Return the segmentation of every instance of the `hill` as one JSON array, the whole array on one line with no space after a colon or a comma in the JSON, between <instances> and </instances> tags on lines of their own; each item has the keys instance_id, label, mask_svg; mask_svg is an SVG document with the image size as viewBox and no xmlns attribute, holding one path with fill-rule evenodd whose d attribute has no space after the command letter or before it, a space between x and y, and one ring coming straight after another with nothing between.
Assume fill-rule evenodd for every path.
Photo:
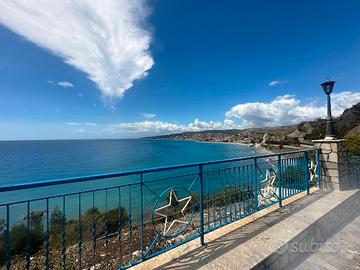
<instances>
[{"instance_id":1,"label":"hill","mask_svg":"<svg viewBox=\"0 0 360 270\"><path fill-rule=\"evenodd\" d=\"M295 125L276 127L260 128L242 129L220 130L209 130L197 132L188 132L165 135L150 137L156 139L167 139L188 140L192 140L210 142L224 142L241 143L250 145L267 146L271 148L277 147L282 148L283 146L292 147L298 147L312 145L312 140L324 138L325 137L326 119L317 119L317 120L305 122ZM337 137L342 138L348 135L360 135L360 102L352 107L345 110L340 117L334 118L334 123Z\"/></svg>"}]
</instances>

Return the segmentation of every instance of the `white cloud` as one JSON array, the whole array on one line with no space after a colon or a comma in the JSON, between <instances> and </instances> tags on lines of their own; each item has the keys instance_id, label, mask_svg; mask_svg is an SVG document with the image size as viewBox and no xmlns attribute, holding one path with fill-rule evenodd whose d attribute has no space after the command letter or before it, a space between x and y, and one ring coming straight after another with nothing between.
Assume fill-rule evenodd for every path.
<instances>
[{"instance_id":1,"label":"white cloud","mask_svg":"<svg viewBox=\"0 0 360 270\"><path fill-rule=\"evenodd\" d=\"M84 129L80 128L75 131L77 133L84 134L88 132Z\"/></svg>"},{"instance_id":2,"label":"white cloud","mask_svg":"<svg viewBox=\"0 0 360 270\"><path fill-rule=\"evenodd\" d=\"M347 108L349 108L359 102L360 102L360 92L356 92L344 91L346 92L335 93L331 95L332 103L331 101L332 111L334 116L338 116Z\"/></svg>"},{"instance_id":3,"label":"white cloud","mask_svg":"<svg viewBox=\"0 0 360 270\"><path fill-rule=\"evenodd\" d=\"M174 123L158 121L141 121L143 122L138 122L122 123L110 125L107 130L108 131L112 133L156 133L175 132L179 132L184 131L183 126Z\"/></svg>"},{"instance_id":4,"label":"white cloud","mask_svg":"<svg viewBox=\"0 0 360 270\"><path fill-rule=\"evenodd\" d=\"M156 114L150 113L142 113L142 115L141 113L142 117L147 118L145 119L150 119L156 117Z\"/></svg>"},{"instance_id":5,"label":"white cloud","mask_svg":"<svg viewBox=\"0 0 360 270\"><path fill-rule=\"evenodd\" d=\"M234 125L234 121L229 119L225 119L224 122L225 125L229 127L232 127Z\"/></svg>"},{"instance_id":6,"label":"white cloud","mask_svg":"<svg viewBox=\"0 0 360 270\"><path fill-rule=\"evenodd\" d=\"M277 126L295 124L305 121L313 120L320 117L322 118L326 117L326 106L324 105L310 104L302 105L300 101L295 96L288 95L280 96L267 103L261 102L252 102L239 104L233 107L228 111L226 113L226 119L238 120L238 126L242 128L255 127L262 127ZM332 95L332 105L333 116L338 116L346 109L359 102L360 102L360 92L342 92Z\"/></svg>"},{"instance_id":7,"label":"white cloud","mask_svg":"<svg viewBox=\"0 0 360 270\"><path fill-rule=\"evenodd\" d=\"M149 12L144 0L79 0L59 1L37 0L0 1L0 23L39 46L64 59L66 63L83 72L98 86L104 97L121 97L127 89L131 88L135 80L143 78L154 63L149 50L152 35L143 27Z\"/></svg>"},{"instance_id":8,"label":"white cloud","mask_svg":"<svg viewBox=\"0 0 360 270\"><path fill-rule=\"evenodd\" d=\"M224 128L224 124L220 122L218 122L210 121L211 122L200 121L197 117L194 122L187 125L185 129L189 131L198 131L205 130L220 129Z\"/></svg>"},{"instance_id":9,"label":"white cloud","mask_svg":"<svg viewBox=\"0 0 360 270\"><path fill-rule=\"evenodd\" d=\"M75 86L70 82L66 81L61 81L56 84L65 88L71 88Z\"/></svg>"},{"instance_id":10,"label":"white cloud","mask_svg":"<svg viewBox=\"0 0 360 270\"><path fill-rule=\"evenodd\" d=\"M62 81L56 82L52 80L48 80L48 83L53 85L57 85L65 88L70 88L74 87L74 84L70 82L66 81Z\"/></svg>"},{"instance_id":11,"label":"white cloud","mask_svg":"<svg viewBox=\"0 0 360 270\"><path fill-rule=\"evenodd\" d=\"M124 123L114 124L109 126L105 131L112 133L132 133L155 134L161 134L182 132L191 131L197 131L219 129L223 129L228 127L224 123L211 121L209 122L201 121L196 118L193 122L186 125L178 124L173 122L153 121L147 121Z\"/></svg>"},{"instance_id":12,"label":"white cloud","mask_svg":"<svg viewBox=\"0 0 360 270\"><path fill-rule=\"evenodd\" d=\"M284 84L285 82L286 81L272 80L274 81L270 81L268 85L269 86L271 87L274 86L281 84Z\"/></svg>"},{"instance_id":13,"label":"white cloud","mask_svg":"<svg viewBox=\"0 0 360 270\"><path fill-rule=\"evenodd\" d=\"M93 122L83 122L85 123L79 122L66 122L65 125L74 126L98 126L98 124Z\"/></svg>"},{"instance_id":14,"label":"white cloud","mask_svg":"<svg viewBox=\"0 0 360 270\"><path fill-rule=\"evenodd\" d=\"M98 126L98 124L93 122L85 122L85 125L90 126Z\"/></svg>"},{"instance_id":15,"label":"white cloud","mask_svg":"<svg viewBox=\"0 0 360 270\"><path fill-rule=\"evenodd\" d=\"M93 122L67 122L66 125L75 126L79 126L79 130L84 129L87 134L86 127L91 128L91 131L100 130L106 134L129 136L145 136L194 131L225 129L237 129L253 127L265 127L297 124L303 121L313 120L320 117L322 118L326 117L326 103L319 105L316 102L304 104L293 95L283 95L276 98L268 102L253 102L238 104L226 112L224 121L202 121L197 118L192 122L187 124L181 124L169 121L158 121L148 120L136 122L128 122L113 124L100 124ZM333 115L338 116L346 109L359 102L360 102L360 92L341 92L332 94Z\"/></svg>"}]
</instances>

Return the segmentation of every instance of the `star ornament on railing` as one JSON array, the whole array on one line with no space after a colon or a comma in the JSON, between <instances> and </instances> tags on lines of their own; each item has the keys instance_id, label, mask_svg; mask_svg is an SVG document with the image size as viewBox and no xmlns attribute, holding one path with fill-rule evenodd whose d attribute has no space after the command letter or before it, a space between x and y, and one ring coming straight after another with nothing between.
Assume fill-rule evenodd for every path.
<instances>
[{"instance_id":1,"label":"star ornament on railing","mask_svg":"<svg viewBox=\"0 0 360 270\"><path fill-rule=\"evenodd\" d=\"M191 195L178 200L175 190L171 189L169 193L169 203L166 205L158 208L154 210L155 214L165 219L163 226L163 236L169 236L169 231L173 228L175 224L183 224L182 229L190 223L189 219L188 221L181 220L181 218L186 219L186 214L185 212L189 204L192 199Z\"/></svg>"}]
</instances>

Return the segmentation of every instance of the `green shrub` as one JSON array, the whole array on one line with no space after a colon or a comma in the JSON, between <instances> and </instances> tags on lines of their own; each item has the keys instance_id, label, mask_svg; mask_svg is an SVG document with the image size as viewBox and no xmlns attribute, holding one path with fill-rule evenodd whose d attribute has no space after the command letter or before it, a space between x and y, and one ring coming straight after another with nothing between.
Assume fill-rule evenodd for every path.
<instances>
[{"instance_id":1,"label":"green shrub","mask_svg":"<svg viewBox=\"0 0 360 270\"><path fill-rule=\"evenodd\" d=\"M13 255L22 254L26 252L28 241L29 243L30 253L33 254L39 251L43 244L45 237L43 226L43 216L38 213L31 213L29 217L30 221L30 226L28 232L27 225L23 224L14 225L10 230L11 244L11 251Z\"/></svg>"},{"instance_id":2,"label":"green shrub","mask_svg":"<svg viewBox=\"0 0 360 270\"><path fill-rule=\"evenodd\" d=\"M11 242L12 252L14 255L17 254L21 254L25 253L26 244L27 240L27 235L26 237L27 230L26 226L23 224L19 224L21 225L16 225L12 227L10 234L11 238Z\"/></svg>"},{"instance_id":3,"label":"green shrub","mask_svg":"<svg viewBox=\"0 0 360 270\"><path fill-rule=\"evenodd\" d=\"M281 182L282 186L291 186L295 184L299 184L303 183L304 177L304 168L300 166L287 166L284 171L283 171L281 176L282 176Z\"/></svg>"},{"instance_id":4,"label":"green shrub","mask_svg":"<svg viewBox=\"0 0 360 270\"><path fill-rule=\"evenodd\" d=\"M102 214L102 218L105 223L105 217L107 221L108 231L110 233L114 233L118 231L120 225L121 228L126 227L129 221L129 217L125 208L121 207L122 208L118 208L112 209L107 212Z\"/></svg>"},{"instance_id":5,"label":"green shrub","mask_svg":"<svg viewBox=\"0 0 360 270\"><path fill-rule=\"evenodd\" d=\"M66 219L64 214L59 210L58 206L56 206L52 212L50 216L50 233L49 231L50 236L50 240L52 245L59 246L61 242L61 238L64 225L66 223Z\"/></svg>"},{"instance_id":6,"label":"green shrub","mask_svg":"<svg viewBox=\"0 0 360 270\"><path fill-rule=\"evenodd\" d=\"M308 155L309 163L311 160L316 161L316 152L314 151L310 151L309 153L308 151Z\"/></svg>"},{"instance_id":7,"label":"green shrub","mask_svg":"<svg viewBox=\"0 0 360 270\"><path fill-rule=\"evenodd\" d=\"M199 193L191 193L192 198L194 206L194 211L199 211L200 205L200 198L198 194ZM205 199L203 200L206 200L206 196L202 197ZM190 207L191 205L191 201L189 206Z\"/></svg>"},{"instance_id":8,"label":"green shrub","mask_svg":"<svg viewBox=\"0 0 360 270\"><path fill-rule=\"evenodd\" d=\"M356 135L349 135L345 137L346 141L346 145L347 151L350 155L360 155L360 136Z\"/></svg>"},{"instance_id":9,"label":"green shrub","mask_svg":"<svg viewBox=\"0 0 360 270\"><path fill-rule=\"evenodd\" d=\"M210 195L204 197L204 202L209 201L209 204L214 204L215 207L222 207L231 203L234 203L234 201L241 202L245 202L250 200L254 198L254 190L249 187L246 189L241 189L238 187L227 187L220 189L215 192L215 198L213 194L208 194Z\"/></svg>"},{"instance_id":10,"label":"green shrub","mask_svg":"<svg viewBox=\"0 0 360 270\"><path fill-rule=\"evenodd\" d=\"M96 237L104 236L106 227L105 222L106 222L109 234L117 232L120 226L121 228L126 227L129 221L129 217L125 208L116 208L112 209L107 212L101 212L96 208L89 208L81 217L81 227L83 240L88 240L93 237L93 228L97 229L96 230ZM79 225L79 220L77 219L67 220L61 211L57 208L55 208L51 215L50 221L51 229L51 237L55 245L60 245L62 233L64 229L64 224L65 222L66 244L76 244L79 240L79 234L80 230Z\"/></svg>"}]
</instances>

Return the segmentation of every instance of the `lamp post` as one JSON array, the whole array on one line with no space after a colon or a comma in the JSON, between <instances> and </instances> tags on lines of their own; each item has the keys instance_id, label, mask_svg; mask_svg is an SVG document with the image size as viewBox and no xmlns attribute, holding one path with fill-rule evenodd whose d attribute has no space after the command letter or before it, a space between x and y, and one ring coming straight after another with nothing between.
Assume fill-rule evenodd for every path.
<instances>
[{"instance_id":1,"label":"lamp post","mask_svg":"<svg viewBox=\"0 0 360 270\"><path fill-rule=\"evenodd\" d=\"M331 81L328 79L327 81L321 84L321 86L327 96L327 110L326 129L326 135L325 139L330 140L336 139L335 138L335 133L331 111L331 103L330 96L333 90L333 89L335 82L336 81Z\"/></svg>"}]
</instances>

